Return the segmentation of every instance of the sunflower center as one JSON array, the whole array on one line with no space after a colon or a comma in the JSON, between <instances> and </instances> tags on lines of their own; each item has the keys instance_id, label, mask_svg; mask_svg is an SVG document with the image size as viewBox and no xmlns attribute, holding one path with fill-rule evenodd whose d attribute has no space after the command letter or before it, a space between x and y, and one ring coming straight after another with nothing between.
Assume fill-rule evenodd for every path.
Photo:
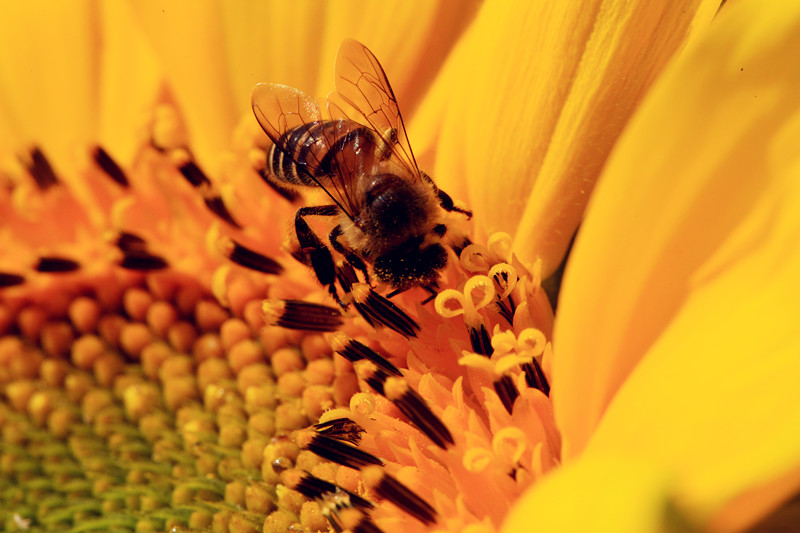
<instances>
[{"instance_id":1,"label":"sunflower center","mask_svg":"<svg viewBox=\"0 0 800 533\"><path fill-rule=\"evenodd\" d=\"M3 470L0 515L7 531L34 527L151 531L186 527L227 531L346 530L495 529L518 494L558 462L559 438L551 417L548 380L552 315L538 277L510 256L510 238L500 233L451 257L442 275L442 290L432 305L413 291L388 298L339 258L336 273L346 297L337 303L287 252L283 231L294 212L293 197L264 185L258 146L243 134L217 173L207 173L193 155L174 109L158 108L151 135L130 166L119 165L103 147L92 147L86 187L76 192L39 149L32 150L25 163L31 184L20 203L14 186L2 200L11 206L9 248L13 253L0 264L0 464ZM37 205L35 217L24 206Z\"/></svg>"}]
</instances>

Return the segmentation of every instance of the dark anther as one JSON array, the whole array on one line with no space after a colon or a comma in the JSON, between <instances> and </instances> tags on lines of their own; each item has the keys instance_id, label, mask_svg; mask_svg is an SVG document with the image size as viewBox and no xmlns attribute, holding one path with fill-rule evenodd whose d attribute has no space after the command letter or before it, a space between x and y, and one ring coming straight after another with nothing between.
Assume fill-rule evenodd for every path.
<instances>
[{"instance_id":1,"label":"dark anther","mask_svg":"<svg viewBox=\"0 0 800 533\"><path fill-rule=\"evenodd\" d=\"M120 232L114 243L122 252L127 253L144 252L147 248L146 241L141 237L135 234L128 232Z\"/></svg>"},{"instance_id":2,"label":"dark anther","mask_svg":"<svg viewBox=\"0 0 800 533\"><path fill-rule=\"evenodd\" d=\"M95 146L91 153L92 158L108 177L118 184L126 188L129 186L129 182L125 173L123 170L103 148L99 146Z\"/></svg>"},{"instance_id":3,"label":"dark anther","mask_svg":"<svg viewBox=\"0 0 800 533\"><path fill-rule=\"evenodd\" d=\"M402 394L397 397L391 397L387 396L400 410L409 420L413 424L429 437L436 445L445 450L448 445L454 443L453 437L447 428L439 418L433 413L424 400L418 393L409 387Z\"/></svg>"},{"instance_id":4,"label":"dark anther","mask_svg":"<svg viewBox=\"0 0 800 533\"><path fill-rule=\"evenodd\" d=\"M129 270L148 271L164 269L169 266L168 262L163 258L159 256L151 254L145 251L136 251L132 252L124 252L123 258L119 264L121 267Z\"/></svg>"},{"instance_id":5,"label":"dark anther","mask_svg":"<svg viewBox=\"0 0 800 533\"><path fill-rule=\"evenodd\" d=\"M384 472L381 481L374 487L377 494L390 501L425 524L433 524L436 520L436 512L432 506L398 481Z\"/></svg>"},{"instance_id":6,"label":"dark anther","mask_svg":"<svg viewBox=\"0 0 800 533\"><path fill-rule=\"evenodd\" d=\"M204 202L210 211L221 219L235 228L241 229L241 225L236 221L219 195L216 195L204 198Z\"/></svg>"},{"instance_id":7,"label":"dark anther","mask_svg":"<svg viewBox=\"0 0 800 533\"><path fill-rule=\"evenodd\" d=\"M509 376L503 376L494 381L493 385L496 392L507 412L511 415L514 402L519 395L519 393L511 377Z\"/></svg>"},{"instance_id":8,"label":"dark anther","mask_svg":"<svg viewBox=\"0 0 800 533\"><path fill-rule=\"evenodd\" d=\"M202 185L210 185L210 181L205 174L194 161L190 160L179 167L179 170L184 177L192 186L196 188Z\"/></svg>"},{"instance_id":9,"label":"dark anther","mask_svg":"<svg viewBox=\"0 0 800 533\"><path fill-rule=\"evenodd\" d=\"M369 518L366 516L352 529L353 533L383 533L383 531L374 524Z\"/></svg>"},{"instance_id":10,"label":"dark anther","mask_svg":"<svg viewBox=\"0 0 800 533\"><path fill-rule=\"evenodd\" d=\"M19 285L25 282L25 278L23 276L11 273L0 272L0 288L4 288Z\"/></svg>"},{"instance_id":11,"label":"dark anther","mask_svg":"<svg viewBox=\"0 0 800 533\"><path fill-rule=\"evenodd\" d=\"M531 363L526 363L521 366L525 374L526 384L530 387L539 390L547 396L549 396L550 387L541 367L537 360L533 359Z\"/></svg>"},{"instance_id":12,"label":"dark anther","mask_svg":"<svg viewBox=\"0 0 800 533\"><path fill-rule=\"evenodd\" d=\"M348 418L339 418L315 425L314 429L320 434L331 438L356 444L360 441L361 435L365 430L358 424Z\"/></svg>"},{"instance_id":13,"label":"dark anther","mask_svg":"<svg viewBox=\"0 0 800 533\"><path fill-rule=\"evenodd\" d=\"M278 274L283 271L283 267L276 261L268 257L250 249L232 239L233 246L229 253L228 258L235 263L246 268L269 274Z\"/></svg>"},{"instance_id":14,"label":"dark anther","mask_svg":"<svg viewBox=\"0 0 800 533\"><path fill-rule=\"evenodd\" d=\"M407 337L415 337L420 329L419 324L410 317L400 308L386 298L369 288L367 296L361 303L357 301L355 303L356 308L368 322L377 323L381 324Z\"/></svg>"},{"instance_id":15,"label":"dark anther","mask_svg":"<svg viewBox=\"0 0 800 533\"><path fill-rule=\"evenodd\" d=\"M374 390L381 395L385 395L384 389L385 381L388 376L383 370L378 370L374 372L369 376L365 378L365 382Z\"/></svg>"},{"instance_id":16,"label":"dark anther","mask_svg":"<svg viewBox=\"0 0 800 533\"><path fill-rule=\"evenodd\" d=\"M354 469L358 469L367 465L382 465L383 463L380 459L369 453L349 444L317 433L312 437L310 442L305 446L308 450L317 455L332 462L346 466Z\"/></svg>"},{"instance_id":17,"label":"dark anther","mask_svg":"<svg viewBox=\"0 0 800 533\"><path fill-rule=\"evenodd\" d=\"M351 362L355 362L364 359L371 361L388 373L400 376L400 371L390 362L385 358L374 351L365 345L351 338L343 348L337 352Z\"/></svg>"},{"instance_id":18,"label":"dark anther","mask_svg":"<svg viewBox=\"0 0 800 533\"><path fill-rule=\"evenodd\" d=\"M80 264L73 260L65 258L55 257L40 257L34 268L37 272L58 273L72 272L80 268Z\"/></svg>"},{"instance_id":19,"label":"dark anther","mask_svg":"<svg viewBox=\"0 0 800 533\"><path fill-rule=\"evenodd\" d=\"M491 356L493 352L493 348L491 344L491 339L487 330L482 323L479 328L468 327L471 344L474 352L487 356Z\"/></svg>"},{"instance_id":20,"label":"dark anther","mask_svg":"<svg viewBox=\"0 0 800 533\"><path fill-rule=\"evenodd\" d=\"M363 509L371 509L375 506L367 500L334 484L316 477L310 474L304 474L303 476L294 488L296 490L308 498L314 500L322 497L327 494L334 494L340 491L348 496L351 504L355 507Z\"/></svg>"},{"instance_id":21,"label":"dark anther","mask_svg":"<svg viewBox=\"0 0 800 533\"><path fill-rule=\"evenodd\" d=\"M317 331L335 331L343 324L343 318L341 312L336 308L320 304L305 302L298 300L266 300L263 305L264 312L271 318L273 324L289 329L293 329Z\"/></svg>"},{"instance_id":22,"label":"dark anther","mask_svg":"<svg viewBox=\"0 0 800 533\"><path fill-rule=\"evenodd\" d=\"M41 150L38 146L34 146L29 153L30 160L23 162L33 178L37 185L41 190L45 190L57 184L59 181L52 166Z\"/></svg>"}]
</instances>

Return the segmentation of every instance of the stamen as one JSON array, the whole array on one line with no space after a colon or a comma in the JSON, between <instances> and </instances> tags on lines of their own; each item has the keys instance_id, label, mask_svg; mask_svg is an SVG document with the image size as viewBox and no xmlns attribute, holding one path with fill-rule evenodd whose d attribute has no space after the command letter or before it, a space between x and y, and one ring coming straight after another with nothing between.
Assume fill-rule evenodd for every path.
<instances>
[{"instance_id":1,"label":"stamen","mask_svg":"<svg viewBox=\"0 0 800 533\"><path fill-rule=\"evenodd\" d=\"M0 288L5 288L22 284L26 280L23 276L11 273L4 272L0 272Z\"/></svg>"},{"instance_id":2,"label":"stamen","mask_svg":"<svg viewBox=\"0 0 800 533\"><path fill-rule=\"evenodd\" d=\"M498 232L491 235L487 242L487 246L483 246L479 244L471 244L465 247L459 256L459 259L463 267L470 272L486 272L494 265L498 263L510 263L511 237L508 233Z\"/></svg>"},{"instance_id":3,"label":"stamen","mask_svg":"<svg viewBox=\"0 0 800 533\"><path fill-rule=\"evenodd\" d=\"M112 243L123 253L123 259L118 263L121 267L129 270L144 271L150 271L163 269L168 267L169 263L163 257L150 253L147 249L147 242L140 236L126 231L122 231L117 233L111 232L105 237Z\"/></svg>"},{"instance_id":4,"label":"stamen","mask_svg":"<svg viewBox=\"0 0 800 533\"><path fill-rule=\"evenodd\" d=\"M283 271L283 267L276 261L251 249L228 237L220 237L220 247L224 256L233 262L246 268L268 274L278 274Z\"/></svg>"},{"instance_id":5,"label":"stamen","mask_svg":"<svg viewBox=\"0 0 800 533\"><path fill-rule=\"evenodd\" d=\"M331 346L333 350L341 355L351 362L354 362L365 359L373 362L380 368L389 374L393 374L399 376L401 375L400 371L388 360L365 345L353 339L349 339L343 334L335 334L331 340Z\"/></svg>"},{"instance_id":6,"label":"stamen","mask_svg":"<svg viewBox=\"0 0 800 533\"><path fill-rule=\"evenodd\" d=\"M385 392L384 388L386 379L389 377L385 372L379 369L371 362L365 362L368 364L359 364L356 368L357 373L363 376L364 381L374 390L380 395L385 396Z\"/></svg>"},{"instance_id":7,"label":"stamen","mask_svg":"<svg viewBox=\"0 0 800 533\"><path fill-rule=\"evenodd\" d=\"M104 173L115 182L123 187L129 187L129 182L124 171L101 146L95 146L91 151L91 157Z\"/></svg>"},{"instance_id":8,"label":"stamen","mask_svg":"<svg viewBox=\"0 0 800 533\"><path fill-rule=\"evenodd\" d=\"M62 273L75 271L80 268L80 264L72 259L51 256L49 257L41 257L33 269L39 272L54 273Z\"/></svg>"},{"instance_id":9,"label":"stamen","mask_svg":"<svg viewBox=\"0 0 800 533\"><path fill-rule=\"evenodd\" d=\"M332 462L354 469L359 469L368 465L383 465L382 461L373 455L347 443L320 434L314 431L307 430L303 430L295 433L295 439L298 444L319 456Z\"/></svg>"},{"instance_id":10,"label":"stamen","mask_svg":"<svg viewBox=\"0 0 800 533\"><path fill-rule=\"evenodd\" d=\"M175 150L176 154L171 154L175 158L189 157L186 160L178 164L178 169L184 177L202 196L205 204L209 210L225 222L238 229L241 229L241 225L235 220L220 196L213 187L210 180L189 154L184 154L182 150Z\"/></svg>"},{"instance_id":11,"label":"stamen","mask_svg":"<svg viewBox=\"0 0 800 533\"><path fill-rule=\"evenodd\" d=\"M38 146L33 146L30 150L27 157L21 157L20 160L27 169L39 188L44 191L60 182L52 166L42 151Z\"/></svg>"},{"instance_id":12,"label":"stamen","mask_svg":"<svg viewBox=\"0 0 800 533\"><path fill-rule=\"evenodd\" d=\"M534 358L530 363L526 363L521 366L525 374L526 384L530 387L539 390L547 396L549 396L550 387L548 382L538 361Z\"/></svg>"},{"instance_id":13,"label":"stamen","mask_svg":"<svg viewBox=\"0 0 800 533\"><path fill-rule=\"evenodd\" d=\"M266 323L290 329L317 331L336 331L343 323L343 316L339 310L329 306L297 300L288 300L268 299L261 304Z\"/></svg>"},{"instance_id":14,"label":"stamen","mask_svg":"<svg viewBox=\"0 0 800 533\"><path fill-rule=\"evenodd\" d=\"M516 387L513 380L510 376L505 375L494 381L493 385L496 392L508 413L512 415L513 406L514 402L519 395L519 392Z\"/></svg>"},{"instance_id":15,"label":"stamen","mask_svg":"<svg viewBox=\"0 0 800 533\"><path fill-rule=\"evenodd\" d=\"M342 500L342 507L347 506L353 506L361 509L368 510L374 508L373 504L367 500L330 482L321 479L310 474L295 469L291 469L281 473L281 480L288 487L299 492L308 498L313 499L322 499L330 495L338 495L340 500Z\"/></svg>"},{"instance_id":16,"label":"stamen","mask_svg":"<svg viewBox=\"0 0 800 533\"><path fill-rule=\"evenodd\" d=\"M234 218L225 204L222 198L217 194L209 196L204 196L204 202L210 211L216 215L225 222L238 229L243 228Z\"/></svg>"},{"instance_id":17,"label":"stamen","mask_svg":"<svg viewBox=\"0 0 800 533\"><path fill-rule=\"evenodd\" d=\"M482 322L477 329L469 327L469 333L471 345L474 351L483 355L491 356L493 352L491 345L491 339L485 326Z\"/></svg>"},{"instance_id":18,"label":"stamen","mask_svg":"<svg viewBox=\"0 0 800 533\"><path fill-rule=\"evenodd\" d=\"M123 231L118 233L117 235L111 238L115 245L123 252L139 252L146 251L146 241L141 237L132 233Z\"/></svg>"},{"instance_id":19,"label":"stamen","mask_svg":"<svg viewBox=\"0 0 800 533\"><path fill-rule=\"evenodd\" d=\"M474 472L476 473L484 471L491 463L494 457L493 453L488 449L480 447L473 447L467 449L464 453L462 460L463 466L470 472Z\"/></svg>"},{"instance_id":20,"label":"stamen","mask_svg":"<svg viewBox=\"0 0 800 533\"><path fill-rule=\"evenodd\" d=\"M436 523L436 512L434 508L419 496L392 477L379 467L367 467L362 472L362 478L366 486L372 489L380 496L390 501L403 510L427 525Z\"/></svg>"},{"instance_id":21,"label":"stamen","mask_svg":"<svg viewBox=\"0 0 800 533\"><path fill-rule=\"evenodd\" d=\"M510 459L512 463L517 464L520 460L527 449L527 438L525 434L521 429L512 426L508 426L497 431L492 440L492 448L496 455Z\"/></svg>"},{"instance_id":22,"label":"stamen","mask_svg":"<svg viewBox=\"0 0 800 533\"><path fill-rule=\"evenodd\" d=\"M493 256L507 263L509 262L511 250L512 240L511 235L505 232L496 232L490 236L487 241L487 247L492 255Z\"/></svg>"},{"instance_id":23,"label":"stamen","mask_svg":"<svg viewBox=\"0 0 800 533\"><path fill-rule=\"evenodd\" d=\"M210 186L211 182L205 174L193 160L190 159L179 166L179 170L184 177L194 188L198 188L202 185Z\"/></svg>"},{"instance_id":24,"label":"stamen","mask_svg":"<svg viewBox=\"0 0 800 533\"><path fill-rule=\"evenodd\" d=\"M518 277L516 269L511 265L507 263L498 263L489 270L488 276L494 280L495 288L499 293L497 296L497 304L503 316L509 324L513 324L513 317L516 306L512 297L511 293L517 285Z\"/></svg>"},{"instance_id":25,"label":"stamen","mask_svg":"<svg viewBox=\"0 0 800 533\"><path fill-rule=\"evenodd\" d=\"M482 320L478 310L492 302L496 294L493 282L488 276L477 275L471 277L465 284L463 293L453 289L446 289L437 296L435 302L435 310L446 319L464 314L464 320L468 330L472 347L474 352L489 356L493 353L490 336ZM475 290L483 290L480 299L476 301ZM451 302L455 302L457 306L453 308Z\"/></svg>"},{"instance_id":26,"label":"stamen","mask_svg":"<svg viewBox=\"0 0 800 533\"><path fill-rule=\"evenodd\" d=\"M365 430L359 424L348 418L338 418L316 424L314 427L320 435L323 435L331 438L356 444L361 440L361 435Z\"/></svg>"},{"instance_id":27,"label":"stamen","mask_svg":"<svg viewBox=\"0 0 800 533\"><path fill-rule=\"evenodd\" d=\"M162 257L145 252L131 252L129 253L125 253L119 264L122 268L132 270L145 271L160 270L168 267L169 263Z\"/></svg>"},{"instance_id":28,"label":"stamen","mask_svg":"<svg viewBox=\"0 0 800 533\"><path fill-rule=\"evenodd\" d=\"M381 324L407 337L416 337L420 329L419 324L410 317L401 309L390 301L373 290L369 285L361 283L355 283L351 286L356 308L368 322Z\"/></svg>"},{"instance_id":29,"label":"stamen","mask_svg":"<svg viewBox=\"0 0 800 533\"><path fill-rule=\"evenodd\" d=\"M450 432L438 417L434 414L420 395L410 387L403 378L387 377L383 387L386 398L393 402L408 419L434 442L438 446L444 450L449 445L454 444L454 440Z\"/></svg>"}]
</instances>

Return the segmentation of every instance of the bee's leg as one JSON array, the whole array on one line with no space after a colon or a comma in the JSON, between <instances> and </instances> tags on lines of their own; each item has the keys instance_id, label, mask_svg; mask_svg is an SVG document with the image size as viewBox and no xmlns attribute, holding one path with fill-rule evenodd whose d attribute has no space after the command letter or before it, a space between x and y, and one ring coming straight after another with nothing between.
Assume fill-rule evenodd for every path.
<instances>
[{"instance_id":1,"label":"bee's leg","mask_svg":"<svg viewBox=\"0 0 800 533\"><path fill-rule=\"evenodd\" d=\"M327 287L330 293L339 304L343 305L334 284L336 271L333 259L330 250L312 230L304 218L308 216L333 216L339 213L339 208L335 204L325 206L313 206L301 207L297 212L295 218L295 231L303 254L308 258L320 284Z\"/></svg>"},{"instance_id":2,"label":"bee's leg","mask_svg":"<svg viewBox=\"0 0 800 533\"><path fill-rule=\"evenodd\" d=\"M438 286L435 282L430 284L423 285L419 286L431 295L425 299L421 303L423 306L435 298L438 294L437 290ZM388 300L408 290L411 287L406 287L404 288L396 289L385 296Z\"/></svg>"},{"instance_id":3,"label":"bee's leg","mask_svg":"<svg viewBox=\"0 0 800 533\"><path fill-rule=\"evenodd\" d=\"M457 212L465 215L469 220L472 216L472 212L469 210L461 208L455 206L453 200L447 193L440 189L437 189L437 195L439 199L440 204L442 208L449 212Z\"/></svg>"},{"instance_id":4,"label":"bee's leg","mask_svg":"<svg viewBox=\"0 0 800 533\"><path fill-rule=\"evenodd\" d=\"M438 294L437 287L435 283L430 285L423 285L422 287L425 291L429 293L429 297L422 301L422 305L426 304L435 298Z\"/></svg>"},{"instance_id":5,"label":"bee's leg","mask_svg":"<svg viewBox=\"0 0 800 533\"><path fill-rule=\"evenodd\" d=\"M396 289L387 294L385 298L390 299L402 293L407 291L410 287L408 287L404 288Z\"/></svg>"},{"instance_id":6,"label":"bee's leg","mask_svg":"<svg viewBox=\"0 0 800 533\"><path fill-rule=\"evenodd\" d=\"M355 268L362 272L366 281L369 282L369 274L366 266L362 259L351 249L347 247L338 240L343 233L341 226L337 224L329 234L329 240L333 248L338 252L343 255L348 262Z\"/></svg>"},{"instance_id":7,"label":"bee's leg","mask_svg":"<svg viewBox=\"0 0 800 533\"><path fill-rule=\"evenodd\" d=\"M472 212L469 210L456 207L451 197L444 191L437 187L429 175L422 171L419 172L422 178L432 185L436 191L440 206L448 212L456 212L464 214L469 220L472 216Z\"/></svg>"}]
</instances>

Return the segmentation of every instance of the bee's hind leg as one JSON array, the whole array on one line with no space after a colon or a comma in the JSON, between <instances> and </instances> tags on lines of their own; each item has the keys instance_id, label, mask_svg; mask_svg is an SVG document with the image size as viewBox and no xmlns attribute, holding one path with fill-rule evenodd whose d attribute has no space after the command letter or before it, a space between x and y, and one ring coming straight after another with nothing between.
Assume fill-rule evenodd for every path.
<instances>
[{"instance_id":1,"label":"bee's hind leg","mask_svg":"<svg viewBox=\"0 0 800 533\"><path fill-rule=\"evenodd\" d=\"M343 305L335 286L336 270L330 250L312 230L304 218L308 216L333 216L339 214L339 208L335 204L325 206L314 206L300 207L295 216L295 231L301 248L300 253L307 258L320 284L327 287L330 293L339 305Z\"/></svg>"}]
</instances>

